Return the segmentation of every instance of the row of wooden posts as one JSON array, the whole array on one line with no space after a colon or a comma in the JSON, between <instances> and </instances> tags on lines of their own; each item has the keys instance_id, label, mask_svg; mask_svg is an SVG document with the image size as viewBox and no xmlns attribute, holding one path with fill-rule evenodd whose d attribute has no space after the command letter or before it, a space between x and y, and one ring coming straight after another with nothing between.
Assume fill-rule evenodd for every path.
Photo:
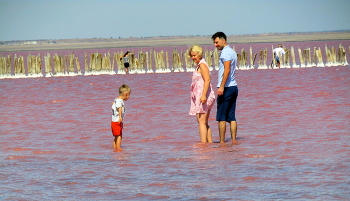
<instances>
[{"instance_id":1,"label":"row of wooden posts","mask_svg":"<svg viewBox=\"0 0 350 201\"><path fill-rule=\"evenodd\" d=\"M49 52L43 58L39 55L27 55L27 65L25 65L23 56L15 55L12 59L11 55L4 56L0 55L0 78L11 78L51 76L95 75L102 74L125 74L123 62L121 58L123 57L123 52L117 52L112 55L109 52L104 54L100 53L84 54L84 71L81 67L81 64L78 57L72 53L68 55L62 55L54 54L52 57ZM169 60L169 53L162 51L158 52L154 50L143 52L142 50L136 54L130 54L130 62L129 73L162 73L171 72L194 71L194 64L192 60L188 55L188 51L179 53L175 47L171 54L171 60ZM320 47L302 49L298 48L299 64L296 63L296 60L294 48L284 48L285 54L280 56L281 68L288 68L338 66L340 65L344 66L348 65L346 57L346 49L340 44L338 48L325 46L326 63L324 63L323 55ZM243 49L239 52L237 52L238 60L237 68L242 70L255 69L263 69L276 68L275 60L271 58L271 63L267 63L268 53L267 47L254 54L250 46L249 54ZM214 70L218 67L219 57L219 53L216 48L212 51L204 50L203 55L211 69ZM115 63L117 67L115 70Z\"/></svg>"}]
</instances>

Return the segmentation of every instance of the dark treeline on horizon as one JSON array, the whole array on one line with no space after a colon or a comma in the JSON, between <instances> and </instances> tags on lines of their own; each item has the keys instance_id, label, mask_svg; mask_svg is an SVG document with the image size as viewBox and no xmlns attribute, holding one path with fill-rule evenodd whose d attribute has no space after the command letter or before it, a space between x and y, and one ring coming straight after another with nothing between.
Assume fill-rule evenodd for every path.
<instances>
[{"instance_id":1,"label":"dark treeline on horizon","mask_svg":"<svg viewBox=\"0 0 350 201\"><path fill-rule=\"evenodd\" d=\"M130 39L134 38L139 39L157 38L180 37L207 37L212 35L177 35L171 36L169 35L165 36L161 35L159 36L154 36L136 37L132 37L132 36L124 38L120 37L114 37L104 38L100 37L84 38L78 38L72 39L74 38L60 39L36 39L18 40L0 41L0 45L4 45L12 43L28 42L33 41L45 41L52 42L60 40L82 40L86 39L93 40L107 40ZM350 28L345 30L340 30L324 31L320 31L300 32L277 32L263 33L251 34L247 34L227 35L230 36L250 36L266 34L270 35L287 34L296 34L315 33L323 33L342 32L350 32Z\"/></svg>"}]
</instances>

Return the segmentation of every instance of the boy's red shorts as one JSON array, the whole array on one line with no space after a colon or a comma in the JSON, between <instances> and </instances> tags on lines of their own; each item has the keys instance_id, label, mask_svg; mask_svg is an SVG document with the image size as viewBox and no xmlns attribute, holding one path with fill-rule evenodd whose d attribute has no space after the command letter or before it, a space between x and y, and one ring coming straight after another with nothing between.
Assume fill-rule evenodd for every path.
<instances>
[{"instance_id":1,"label":"boy's red shorts","mask_svg":"<svg viewBox=\"0 0 350 201\"><path fill-rule=\"evenodd\" d=\"M118 123L120 122L113 122L112 120L111 124L111 128L113 136L117 136L122 135L123 124L122 122Z\"/></svg>"}]
</instances>

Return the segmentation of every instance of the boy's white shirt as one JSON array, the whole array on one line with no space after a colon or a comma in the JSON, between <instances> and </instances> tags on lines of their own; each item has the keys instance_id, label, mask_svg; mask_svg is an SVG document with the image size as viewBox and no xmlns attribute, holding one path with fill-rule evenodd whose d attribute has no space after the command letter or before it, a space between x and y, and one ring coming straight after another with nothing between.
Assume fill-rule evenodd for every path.
<instances>
[{"instance_id":1,"label":"boy's white shirt","mask_svg":"<svg viewBox=\"0 0 350 201\"><path fill-rule=\"evenodd\" d=\"M116 98L113 103L112 108L112 121L114 122L118 122L119 120L119 112L118 108L122 108L122 119L124 119L125 114L125 110L124 103L123 99L117 98Z\"/></svg>"}]
</instances>

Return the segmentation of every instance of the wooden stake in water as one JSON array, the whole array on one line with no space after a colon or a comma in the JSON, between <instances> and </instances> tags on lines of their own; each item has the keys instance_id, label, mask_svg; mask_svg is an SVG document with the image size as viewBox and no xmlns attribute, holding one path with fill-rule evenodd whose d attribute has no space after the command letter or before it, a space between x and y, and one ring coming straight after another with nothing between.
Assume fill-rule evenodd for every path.
<instances>
[{"instance_id":1,"label":"wooden stake in water","mask_svg":"<svg viewBox=\"0 0 350 201\"><path fill-rule=\"evenodd\" d=\"M298 46L298 50L300 62L300 67L305 67L304 59L303 56L302 51Z\"/></svg>"},{"instance_id":2,"label":"wooden stake in water","mask_svg":"<svg viewBox=\"0 0 350 201\"><path fill-rule=\"evenodd\" d=\"M290 66L296 68L297 67L295 57L294 47L292 45L291 50L292 64L292 66Z\"/></svg>"}]
</instances>

